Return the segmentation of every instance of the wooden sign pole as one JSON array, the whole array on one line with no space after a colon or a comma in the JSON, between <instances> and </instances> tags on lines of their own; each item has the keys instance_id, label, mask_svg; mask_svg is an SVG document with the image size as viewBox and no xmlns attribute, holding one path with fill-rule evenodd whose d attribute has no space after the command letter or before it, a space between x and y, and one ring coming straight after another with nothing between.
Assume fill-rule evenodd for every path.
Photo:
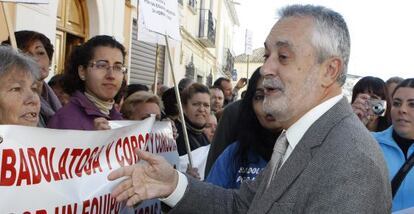
<instances>
[{"instance_id":1,"label":"wooden sign pole","mask_svg":"<svg viewBox=\"0 0 414 214\"><path fill-rule=\"evenodd\" d=\"M4 2L0 2L3 13L5 19L8 32L9 36L10 43L13 48L17 50L17 45L15 37L14 30L12 23L11 18L9 11L9 8L8 8L6 3Z\"/></svg>"}]
</instances>

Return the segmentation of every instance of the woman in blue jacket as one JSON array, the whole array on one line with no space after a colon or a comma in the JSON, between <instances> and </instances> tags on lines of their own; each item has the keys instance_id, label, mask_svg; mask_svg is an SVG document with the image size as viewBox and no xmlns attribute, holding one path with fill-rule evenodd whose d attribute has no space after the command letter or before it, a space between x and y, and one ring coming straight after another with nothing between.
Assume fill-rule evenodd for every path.
<instances>
[{"instance_id":1,"label":"woman in blue jacket","mask_svg":"<svg viewBox=\"0 0 414 214\"><path fill-rule=\"evenodd\" d=\"M414 152L414 148L413 144L414 140L414 78L406 79L397 86L392 95L391 117L392 121L392 126L385 130L385 131L374 133L374 136L379 143L382 149L389 169L390 181L393 179L401 167ZM398 189L393 199L392 212L409 208L414 206L414 167L408 173Z\"/></svg>"},{"instance_id":2,"label":"woman in blue jacket","mask_svg":"<svg viewBox=\"0 0 414 214\"><path fill-rule=\"evenodd\" d=\"M239 188L242 181L247 180L254 180L257 175L264 169L272 154L274 144L281 131L280 126L273 117L264 113L263 108L264 91L263 84L263 78L260 74L260 66L253 74L249 82L245 96L242 101L240 108L238 123L238 132L237 141L227 147L214 164L206 180L206 181L225 188Z\"/></svg>"}]
</instances>

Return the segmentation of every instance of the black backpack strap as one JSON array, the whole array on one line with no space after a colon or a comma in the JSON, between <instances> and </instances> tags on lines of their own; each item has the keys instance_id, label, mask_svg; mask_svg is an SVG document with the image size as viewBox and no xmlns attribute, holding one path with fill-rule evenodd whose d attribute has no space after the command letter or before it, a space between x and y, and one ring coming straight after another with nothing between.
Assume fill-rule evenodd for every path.
<instances>
[{"instance_id":1,"label":"black backpack strap","mask_svg":"<svg viewBox=\"0 0 414 214\"><path fill-rule=\"evenodd\" d=\"M410 170L414 165L414 152L413 152L408 159L402 166L392 180L391 184L392 190L392 196L394 199L394 197L400 186L402 182Z\"/></svg>"}]
</instances>

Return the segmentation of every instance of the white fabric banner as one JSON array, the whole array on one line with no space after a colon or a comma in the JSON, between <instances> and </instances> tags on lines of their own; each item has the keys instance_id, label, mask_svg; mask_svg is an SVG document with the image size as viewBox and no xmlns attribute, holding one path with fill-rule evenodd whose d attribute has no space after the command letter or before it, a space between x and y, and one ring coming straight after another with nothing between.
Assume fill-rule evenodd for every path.
<instances>
[{"instance_id":1,"label":"white fabric banner","mask_svg":"<svg viewBox=\"0 0 414 214\"><path fill-rule=\"evenodd\" d=\"M197 168L200 176L201 180L204 180L207 175L204 174L208 153L209 153L210 145L206 145L208 146L203 146L196 149L192 151L191 152L193 168ZM178 170L184 173L186 173L189 162L188 158L188 154L181 156L178 158L180 159L179 164Z\"/></svg>"},{"instance_id":2,"label":"white fabric banner","mask_svg":"<svg viewBox=\"0 0 414 214\"><path fill-rule=\"evenodd\" d=\"M176 40L182 40L179 31L178 8L178 2L175 0L140 0L139 11L140 16L146 29L150 31L156 32L163 35L167 35L172 38Z\"/></svg>"},{"instance_id":3,"label":"white fabric banner","mask_svg":"<svg viewBox=\"0 0 414 214\"><path fill-rule=\"evenodd\" d=\"M8 2L23 3L39 4L48 4L49 2L49 0L0 0L0 2Z\"/></svg>"},{"instance_id":4,"label":"white fabric banner","mask_svg":"<svg viewBox=\"0 0 414 214\"><path fill-rule=\"evenodd\" d=\"M35 214L94 213L161 213L160 201L156 200L145 201L135 209L126 208L123 203L116 203L115 199L110 196L111 191L120 181L109 182L106 177L111 171L125 165L129 165L140 161L133 150L142 149L162 155L174 166L178 166L178 154L176 144L173 138L170 122L155 122L154 116L143 121L119 128L105 131L93 131L61 130L9 125L0 125L0 209L0 213L29 214Z\"/></svg>"}]
</instances>

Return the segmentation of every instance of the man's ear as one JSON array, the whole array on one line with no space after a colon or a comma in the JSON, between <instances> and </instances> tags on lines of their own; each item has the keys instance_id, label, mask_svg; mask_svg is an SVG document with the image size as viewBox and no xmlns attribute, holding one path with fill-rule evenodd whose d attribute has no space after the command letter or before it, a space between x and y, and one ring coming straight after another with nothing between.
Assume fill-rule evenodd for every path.
<instances>
[{"instance_id":1,"label":"man's ear","mask_svg":"<svg viewBox=\"0 0 414 214\"><path fill-rule=\"evenodd\" d=\"M78 68L78 72L79 78L83 81L85 81L86 71L86 69L81 65L79 65Z\"/></svg>"},{"instance_id":2,"label":"man's ear","mask_svg":"<svg viewBox=\"0 0 414 214\"><path fill-rule=\"evenodd\" d=\"M327 88L331 86L332 84L336 82L338 78L341 73L343 64L341 59L336 57L334 57L325 61L322 66L323 66L323 70L321 80L322 87Z\"/></svg>"}]
</instances>

